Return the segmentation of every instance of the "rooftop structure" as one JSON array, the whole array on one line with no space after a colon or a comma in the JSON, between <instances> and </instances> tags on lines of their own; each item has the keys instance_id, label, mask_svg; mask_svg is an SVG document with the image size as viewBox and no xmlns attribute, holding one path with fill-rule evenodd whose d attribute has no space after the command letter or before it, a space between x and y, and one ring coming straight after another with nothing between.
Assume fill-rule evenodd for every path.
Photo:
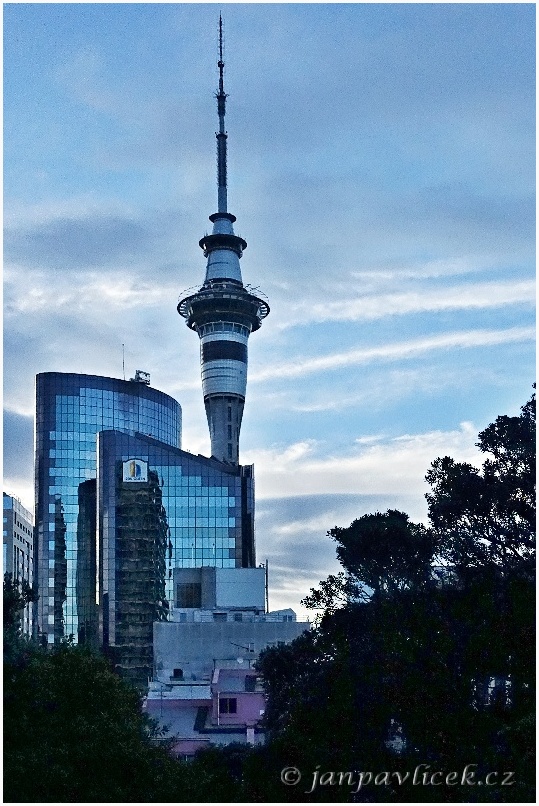
<instances>
[{"instance_id":1,"label":"rooftop structure","mask_svg":"<svg viewBox=\"0 0 539 806\"><path fill-rule=\"evenodd\" d=\"M233 743L261 744L264 740L264 733L259 724L265 712L265 696L261 682L254 671L247 667L242 669L226 669L216 668L210 680L191 684L166 685L158 681L150 683L148 696L144 704L145 711L159 723L164 741L173 739L171 752L178 757L190 757L199 749L213 745L225 745Z\"/></svg>"},{"instance_id":2,"label":"rooftop structure","mask_svg":"<svg viewBox=\"0 0 539 806\"><path fill-rule=\"evenodd\" d=\"M221 461L239 464L239 436L245 400L247 376L247 348L249 335L260 328L262 320L269 314L269 304L243 285L239 261L247 245L246 241L234 233L233 225L237 218L227 210L227 134L225 128L226 94L224 90L224 70L222 21L220 17L219 26L219 89L216 95L219 123L219 129L217 133L218 211L209 217L213 225L212 234L204 236L199 243L207 260L205 281L197 293L183 297L178 303L177 310L186 320L189 327L198 333L200 340L202 386L211 442L211 455Z\"/></svg>"}]
</instances>

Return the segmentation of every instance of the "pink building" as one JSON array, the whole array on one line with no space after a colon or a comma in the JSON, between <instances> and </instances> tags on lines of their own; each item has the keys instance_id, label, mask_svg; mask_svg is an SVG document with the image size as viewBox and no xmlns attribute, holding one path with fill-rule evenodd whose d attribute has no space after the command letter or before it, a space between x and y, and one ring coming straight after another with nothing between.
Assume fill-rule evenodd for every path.
<instances>
[{"instance_id":1,"label":"pink building","mask_svg":"<svg viewBox=\"0 0 539 806\"><path fill-rule=\"evenodd\" d=\"M216 668L210 681L190 682L176 680L167 685L160 683L151 683L148 697L145 703L145 712L156 719L165 731L165 738L177 738L173 751L178 756L192 756L198 749L213 744L227 744L234 742L254 744L263 742L264 736L259 726L265 707L265 700L262 687L254 671L248 668Z\"/></svg>"},{"instance_id":2,"label":"pink building","mask_svg":"<svg viewBox=\"0 0 539 806\"><path fill-rule=\"evenodd\" d=\"M265 703L263 690L254 673L247 669L237 669L216 669L212 682L212 692L213 696L212 709L212 723L221 726L241 726L247 729L256 727L264 713Z\"/></svg>"}]
</instances>

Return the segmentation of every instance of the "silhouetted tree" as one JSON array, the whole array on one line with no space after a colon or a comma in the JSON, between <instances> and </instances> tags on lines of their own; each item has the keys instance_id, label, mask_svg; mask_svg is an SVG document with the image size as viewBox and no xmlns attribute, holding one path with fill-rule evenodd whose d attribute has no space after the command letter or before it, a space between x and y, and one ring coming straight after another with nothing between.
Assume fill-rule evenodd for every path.
<instances>
[{"instance_id":1,"label":"silhouetted tree","mask_svg":"<svg viewBox=\"0 0 539 806\"><path fill-rule=\"evenodd\" d=\"M515 785L503 788L501 773L495 786L479 788L468 785L417 788L408 781L399 786L366 789L357 794L323 787L309 795L309 800L426 801L520 801L533 799L534 603L535 397L522 408L520 417L500 417L479 435L478 448L489 455L480 470L447 458L435 460L428 476L433 491L428 495L431 529L410 522L406 514L392 510L359 518L346 528L335 527L327 534L337 542L337 555L345 570L328 578L303 601L307 606L324 609L314 630L286 647L276 647L263 653L258 664L268 691L266 720L272 739L267 751L268 767L274 775L277 763L292 764L303 770L336 769L413 770L418 763L430 764L430 769L459 770L475 763L478 779L493 771L514 771ZM268 782L268 787L283 800L302 800L298 790ZM400 732L403 743L398 753L388 740ZM434 574L433 564L443 564ZM256 765L256 755L246 765Z\"/></svg>"},{"instance_id":2,"label":"silhouetted tree","mask_svg":"<svg viewBox=\"0 0 539 806\"><path fill-rule=\"evenodd\" d=\"M430 520L441 540L441 548L447 561L462 573L472 569L485 569L503 574L533 575L535 568L535 531L536 515L535 492L535 430L536 412L535 393L516 417L500 416L479 435L478 448L493 457L485 460L480 470L467 463L458 463L449 457L437 458L425 478L433 489L427 496Z\"/></svg>"},{"instance_id":3,"label":"silhouetted tree","mask_svg":"<svg viewBox=\"0 0 539 806\"><path fill-rule=\"evenodd\" d=\"M354 521L348 528L335 527L327 533L337 544L337 557L347 572L359 582L371 588L376 596L393 593L404 589L422 587L431 581L431 568L435 547L432 533L422 525L411 522L407 514L396 510L388 510L384 513L367 514Z\"/></svg>"},{"instance_id":4,"label":"silhouetted tree","mask_svg":"<svg viewBox=\"0 0 539 806\"><path fill-rule=\"evenodd\" d=\"M26 605L37 601L37 594L34 588L25 580L20 581L14 580L12 574L5 574L3 582L3 634L4 662L9 661L13 654L16 654L22 639L22 613Z\"/></svg>"}]
</instances>

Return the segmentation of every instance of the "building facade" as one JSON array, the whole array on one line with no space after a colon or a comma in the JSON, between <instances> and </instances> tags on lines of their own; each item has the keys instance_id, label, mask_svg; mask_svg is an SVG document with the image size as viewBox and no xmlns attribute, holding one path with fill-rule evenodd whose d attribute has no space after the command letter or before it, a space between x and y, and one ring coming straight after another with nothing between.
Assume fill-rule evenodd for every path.
<instances>
[{"instance_id":1,"label":"building facade","mask_svg":"<svg viewBox=\"0 0 539 806\"><path fill-rule=\"evenodd\" d=\"M115 656L119 670L141 681L151 676L152 621L166 620L175 603L174 574L179 570L203 566L209 571L213 569L251 568L254 564L254 483L251 467L234 466L191 454L148 437L104 430L98 437L97 523L99 614L99 642ZM132 654L129 648L138 644L139 649Z\"/></svg>"},{"instance_id":2,"label":"building facade","mask_svg":"<svg viewBox=\"0 0 539 806\"><path fill-rule=\"evenodd\" d=\"M104 517L100 517L100 528L97 543L100 549L99 584L100 644L109 655L117 672L139 687L144 689L150 675L153 661L153 646L152 633L154 621L166 619L168 611L165 588L167 555L171 561L171 541L160 481L156 472L148 469L147 462L137 459L118 463L115 484L115 500L109 518L113 532L112 540L101 540ZM106 475L106 469L99 465L99 477Z\"/></svg>"},{"instance_id":3,"label":"building facade","mask_svg":"<svg viewBox=\"0 0 539 806\"><path fill-rule=\"evenodd\" d=\"M3 497L3 573L11 575L13 580L19 582L26 581L29 585L33 585L33 519L31 513L22 505L18 499L4 492ZM32 606L27 604L21 616L22 620L21 627L24 634L30 635L32 631Z\"/></svg>"},{"instance_id":4,"label":"building facade","mask_svg":"<svg viewBox=\"0 0 539 806\"><path fill-rule=\"evenodd\" d=\"M85 640L89 623L95 623L95 614L89 613L95 581L96 546L95 539L95 481L97 474L97 434L104 429L112 429L130 434L141 433L148 434L166 444L179 448L181 444L181 407L174 399L137 380L126 381L98 376L52 372L39 374L36 380L35 533L35 575L39 596L35 609L34 631L50 644L72 634L75 641ZM81 607L83 619L78 618Z\"/></svg>"}]
</instances>

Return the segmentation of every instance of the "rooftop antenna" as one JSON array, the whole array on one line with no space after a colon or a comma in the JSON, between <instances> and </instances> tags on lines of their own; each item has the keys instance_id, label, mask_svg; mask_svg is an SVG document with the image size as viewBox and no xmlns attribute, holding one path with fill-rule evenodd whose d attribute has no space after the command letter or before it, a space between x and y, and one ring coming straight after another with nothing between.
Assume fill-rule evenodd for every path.
<instances>
[{"instance_id":1,"label":"rooftop antenna","mask_svg":"<svg viewBox=\"0 0 539 806\"><path fill-rule=\"evenodd\" d=\"M225 128L226 99L227 95L224 91L224 71L223 48L223 30L222 17L220 13L219 22L219 59L218 63L219 71L219 90L216 96L217 100L219 123L219 132L216 133L217 143L218 190L218 212L227 212L227 135Z\"/></svg>"},{"instance_id":2,"label":"rooftop antenna","mask_svg":"<svg viewBox=\"0 0 539 806\"><path fill-rule=\"evenodd\" d=\"M123 377L124 382L125 380L125 345L126 344L122 343L122 363Z\"/></svg>"}]
</instances>

